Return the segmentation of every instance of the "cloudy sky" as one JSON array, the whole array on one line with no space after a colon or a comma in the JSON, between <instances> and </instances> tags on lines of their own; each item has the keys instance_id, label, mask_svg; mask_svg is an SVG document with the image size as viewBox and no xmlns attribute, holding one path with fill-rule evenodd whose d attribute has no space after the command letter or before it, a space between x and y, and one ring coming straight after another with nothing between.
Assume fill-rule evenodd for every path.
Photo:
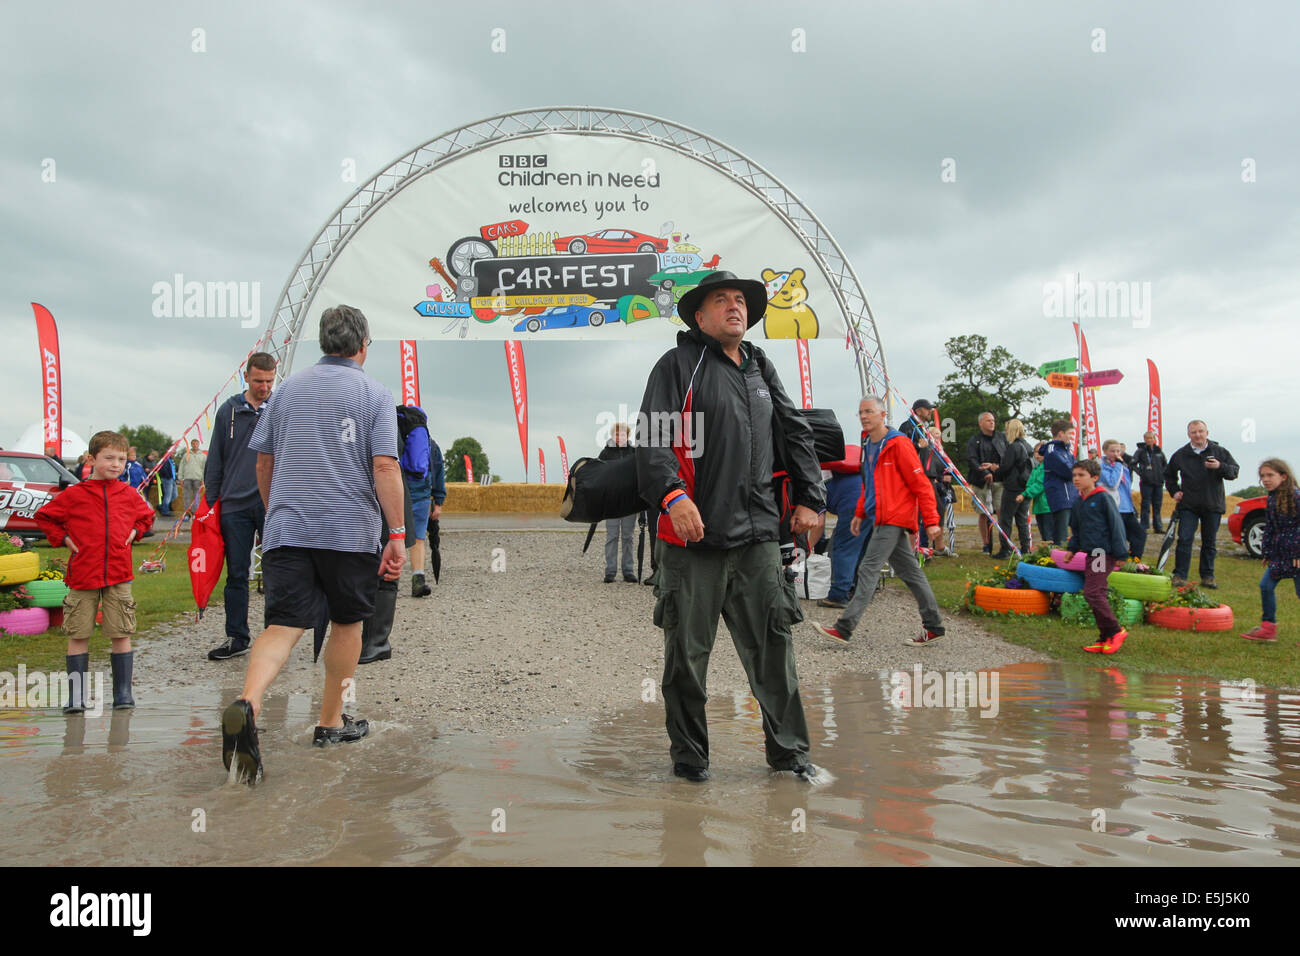
<instances>
[{"instance_id":1,"label":"cloudy sky","mask_svg":"<svg viewBox=\"0 0 1300 956\"><path fill-rule=\"evenodd\" d=\"M8 447L41 415L38 354L30 301L43 302L58 319L63 353L66 425L79 433L145 422L177 435L193 420L259 337L238 320L155 317L153 285L178 273L195 280L259 283L264 321L308 242L355 187L422 142L503 111L585 104L648 113L703 131L763 165L820 218L853 264L874 313L894 384L906 398L933 397L949 368L941 344L950 336L979 332L1033 365L1073 353L1069 319L1044 316L1045 286L1071 275L1151 289L1146 313L1092 319L1086 327L1095 368L1120 368L1125 382L1098 393L1101 432L1135 444L1145 426L1146 357L1161 366L1168 449L1181 444L1185 420L1199 416L1248 469L1271 454L1300 460L1293 324L1300 296L1300 65L1300 9L1291 4L1145 3L574 3L540 4L8 3L3 6L0 189L0 315L7 352L0 444ZM598 415L623 403L635 408L659 346L528 342L532 479L540 445L558 481L556 434L565 436L571 458L594 452ZM475 435L504 480L524 475L500 342L422 345L422 391L439 442ZM813 342L814 398L854 424L857 377L841 342ZM397 343L375 344L366 370L398 390ZM788 390L798 391L792 346L771 343ZM355 159L357 183L344 182L340 167ZM315 356L312 331L294 367ZM496 29L505 30L505 53L491 50ZM956 181L943 181L944 160L955 160ZM794 30L806 37L806 52L792 50Z\"/></svg>"}]
</instances>

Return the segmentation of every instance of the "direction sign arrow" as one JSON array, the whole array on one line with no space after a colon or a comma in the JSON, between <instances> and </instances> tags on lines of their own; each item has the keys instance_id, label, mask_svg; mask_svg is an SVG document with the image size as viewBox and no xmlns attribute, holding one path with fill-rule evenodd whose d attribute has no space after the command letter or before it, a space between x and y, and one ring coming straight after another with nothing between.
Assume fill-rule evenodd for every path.
<instances>
[{"instance_id":1,"label":"direction sign arrow","mask_svg":"<svg viewBox=\"0 0 1300 956\"><path fill-rule=\"evenodd\" d=\"M425 316L452 317L468 317L471 313L470 304L463 302L451 302L429 300L421 302L414 306L415 311Z\"/></svg>"},{"instance_id":2,"label":"direction sign arrow","mask_svg":"<svg viewBox=\"0 0 1300 956\"><path fill-rule=\"evenodd\" d=\"M1037 374L1041 377L1045 377L1052 373L1068 373L1075 372L1077 368L1077 358L1069 358L1060 360L1044 363L1038 367Z\"/></svg>"},{"instance_id":3,"label":"direction sign arrow","mask_svg":"<svg viewBox=\"0 0 1300 956\"><path fill-rule=\"evenodd\" d=\"M1058 373L1049 373L1046 377L1047 384L1053 388L1069 389L1073 390L1079 387L1079 379L1078 375Z\"/></svg>"},{"instance_id":4,"label":"direction sign arrow","mask_svg":"<svg viewBox=\"0 0 1300 956\"><path fill-rule=\"evenodd\" d=\"M1084 373L1081 377L1081 384L1085 387L1096 387L1116 384L1124 378L1121 371L1114 369Z\"/></svg>"}]
</instances>

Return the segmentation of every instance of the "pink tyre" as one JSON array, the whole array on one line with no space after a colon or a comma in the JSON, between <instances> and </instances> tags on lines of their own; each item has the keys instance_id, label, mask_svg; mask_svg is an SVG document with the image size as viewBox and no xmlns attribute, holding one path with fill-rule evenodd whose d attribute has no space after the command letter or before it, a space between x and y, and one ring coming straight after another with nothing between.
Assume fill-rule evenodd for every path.
<instances>
[{"instance_id":1,"label":"pink tyre","mask_svg":"<svg viewBox=\"0 0 1300 956\"><path fill-rule=\"evenodd\" d=\"M50 618L48 610L44 608L34 607L0 612L0 633L11 636L41 634L50 628Z\"/></svg>"}]
</instances>

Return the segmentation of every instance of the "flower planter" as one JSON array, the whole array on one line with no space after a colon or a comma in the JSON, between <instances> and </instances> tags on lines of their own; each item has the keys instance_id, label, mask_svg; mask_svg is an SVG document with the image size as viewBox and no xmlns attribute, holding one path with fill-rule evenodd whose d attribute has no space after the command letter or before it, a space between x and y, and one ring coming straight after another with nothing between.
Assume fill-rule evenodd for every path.
<instances>
[{"instance_id":1,"label":"flower planter","mask_svg":"<svg viewBox=\"0 0 1300 956\"><path fill-rule=\"evenodd\" d=\"M30 552L0 555L0 585L6 586L24 583L35 579L40 571L40 558L36 553Z\"/></svg>"},{"instance_id":2,"label":"flower planter","mask_svg":"<svg viewBox=\"0 0 1300 956\"><path fill-rule=\"evenodd\" d=\"M1077 572L1042 566L1018 564L1015 570L1016 576L1022 579L1030 588L1042 591L1061 593L1073 593L1082 591L1084 584L1084 576Z\"/></svg>"},{"instance_id":3,"label":"flower planter","mask_svg":"<svg viewBox=\"0 0 1300 956\"><path fill-rule=\"evenodd\" d=\"M1234 625L1234 617L1232 609L1227 605L1220 605L1214 608L1171 607L1150 611L1146 615L1147 623L1171 629L1198 631L1222 631L1231 630Z\"/></svg>"},{"instance_id":4,"label":"flower planter","mask_svg":"<svg viewBox=\"0 0 1300 956\"><path fill-rule=\"evenodd\" d=\"M32 607L0 612L0 633L7 635L23 635L40 634L49 629L50 625L49 613L47 609L38 607Z\"/></svg>"},{"instance_id":5,"label":"flower planter","mask_svg":"<svg viewBox=\"0 0 1300 956\"><path fill-rule=\"evenodd\" d=\"M1074 552L1070 561L1065 561L1065 557L1068 552L1061 549L1052 549L1051 554L1052 559L1056 562L1058 568L1071 571L1082 572L1085 570L1087 558L1087 552Z\"/></svg>"},{"instance_id":6,"label":"flower planter","mask_svg":"<svg viewBox=\"0 0 1300 956\"><path fill-rule=\"evenodd\" d=\"M976 586L973 603L985 610L1007 613L1030 614L1046 614L1049 606L1049 597L1044 591L1022 588L1016 589Z\"/></svg>"},{"instance_id":7,"label":"flower planter","mask_svg":"<svg viewBox=\"0 0 1300 956\"><path fill-rule=\"evenodd\" d=\"M1081 615L1084 609L1088 612L1086 620L1082 622L1085 626L1096 626L1095 616L1081 594L1066 594L1062 596L1061 613L1063 618L1073 613ZM1141 601L1130 599L1125 599L1122 610L1117 616L1120 625L1126 628L1139 624L1143 621L1144 606Z\"/></svg>"},{"instance_id":8,"label":"flower planter","mask_svg":"<svg viewBox=\"0 0 1300 956\"><path fill-rule=\"evenodd\" d=\"M1172 585L1170 579L1163 575L1140 574L1115 571L1108 576L1108 584L1126 598L1147 602L1158 602L1168 599L1172 593Z\"/></svg>"},{"instance_id":9,"label":"flower planter","mask_svg":"<svg viewBox=\"0 0 1300 956\"><path fill-rule=\"evenodd\" d=\"M69 591L67 586L62 580L48 579L46 580L34 580L27 583L26 588L32 599L32 606L44 608L57 608L62 606L63 602Z\"/></svg>"}]
</instances>

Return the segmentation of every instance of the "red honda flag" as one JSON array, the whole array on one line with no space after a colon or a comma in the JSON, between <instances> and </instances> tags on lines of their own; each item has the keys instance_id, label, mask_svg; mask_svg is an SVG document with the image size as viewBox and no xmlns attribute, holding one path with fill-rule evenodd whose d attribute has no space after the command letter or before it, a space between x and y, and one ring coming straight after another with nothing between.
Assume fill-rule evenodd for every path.
<instances>
[{"instance_id":1,"label":"red honda flag","mask_svg":"<svg viewBox=\"0 0 1300 956\"><path fill-rule=\"evenodd\" d=\"M813 408L809 349L807 339L799 338L796 342L801 388L802 406L805 410Z\"/></svg>"},{"instance_id":2,"label":"red honda flag","mask_svg":"<svg viewBox=\"0 0 1300 956\"><path fill-rule=\"evenodd\" d=\"M466 481L472 484L474 481L472 464L469 454L463 455L466 474Z\"/></svg>"},{"instance_id":3,"label":"red honda flag","mask_svg":"<svg viewBox=\"0 0 1300 956\"><path fill-rule=\"evenodd\" d=\"M523 457L525 482L527 482L527 436L528 432L526 372L521 342L514 340L504 342L512 394Z\"/></svg>"},{"instance_id":4,"label":"red honda flag","mask_svg":"<svg viewBox=\"0 0 1300 956\"><path fill-rule=\"evenodd\" d=\"M1075 432L1075 439L1071 446L1071 453L1078 457L1078 449L1079 443L1082 433L1080 426L1079 401L1079 390L1074 388L1071 392L1071 422Z\"/></svg>"},{"instance_id":5,"label":"red honda flag","mask_svg":"<svg viewBox=\"0 0 1300 956\"><path fill-rule=\"evenodd\" d=\"M1100 453L1099 426L1096 406L1095 389L1087 388L1083 390L1082 403L1085 443L1089 458L1094 450ZM1091 371L1086 337L1079 327L1078 323L1074 323L1079 342L1079 371L1080 377Z\"/></svg>"},{"instance_id":6,"label":"red honda flag","mask_svg":"<svg viewBox=\"0 0 1300 956\"><path fill-rule=\"evenodd\" d=\"M560 457L562 472L562 481L567 484L569 471L568 464L567 454L564 441L561 436L557 436L560 452Z\"/></svg>"},{"instance_id":7,"label":"red honda flag","mask_svg":"<svg viewBox=\"0 0 1300 956\"><path fill-rule=\"evenodd\" d=\"M44 454L62 460L62 399L60 361L57 330L53 316L43 305L32 303L37 329L42 372L42 402L44 423L43 434Z\"/></svg>"},{"instance_id":8,"label":"red honda flag","mask_svg":"<svg viewBox=\"0 0 1300 956\"><path fill-rule=\"evenodd\" d=\"M401 404L408 406L420 406L419 375L418 365L417 344L415 340L401 340L399 344L399 352L401 367L402 396Z\"/></svg>"},{"instance_id":9,"label":"red honda flag","mask_svg":"<svg viewBox=\"0 0 1300 956\"><path fill-rule=\"evenodd\" d=\"M540 448L538 449L539 455L539 479L542 484L546 484L546 476L544 456L544 451Z\"/></svg>"},{"instance_id":10,"label":"red honda flag","mask_svg":"<svg viewBox=\"0 0 1300 956\"><path fill-rule=\"evenodd\" d=\"M1148 358L1147 362L1149 375L1149 396L1147 429L1156 434L1156 443L1163 446L1160 397L1160 385L1158 371L1154 362Z\"/></svg>"}]
</instances>

